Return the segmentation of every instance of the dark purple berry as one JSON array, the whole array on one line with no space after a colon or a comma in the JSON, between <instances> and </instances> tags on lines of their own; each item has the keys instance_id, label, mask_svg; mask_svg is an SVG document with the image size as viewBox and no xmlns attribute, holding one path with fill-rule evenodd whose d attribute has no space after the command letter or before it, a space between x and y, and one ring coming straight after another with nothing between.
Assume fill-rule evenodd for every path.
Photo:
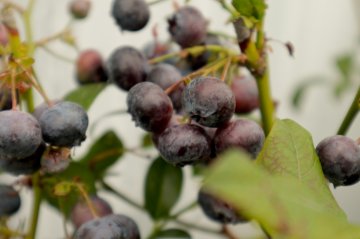
<instances>
[{"instance_id":1,"label":"dark purple berry","mask_svg":"<svg viewBox=\"0 0 360 239\"><path fill-rule=\"evenodd\" d=\"M77 230L75 234L74 239L108 239L112 238L117 239L140 239L140 233L136 223L130 218L126 216L117 214L113 214L102 218L92 220L85 223Z\"/></svg>"},{"instance_id":2,"label":"dark purple berry","mask_svg":"<svg viewBox=\"0 0 360 239\"><path fill-rule=\"evenodd\" d=\"M146 26L148 22L150 17L150 13L149 8L147 4L144 0L114 0L112 7L112 15L115 20L117 24L121 29L121 30L136 31L140 30Z\"/></svg>"},{"instance_id":3,"label":"dark purple berry","mask_svg":"<svg viewBox=\"0 0 360 239\"><path fill-rule=\"evenodd\" d=\"M128 91L132 87L137 84L146 80L148 68L149 67L145 58L139 51L131 47L122 47L115 50L110 57L108 63L108 69L109 79L122 89Z\"/></svg>"},{"instance_id":4,"label":"dark purple berry","mask_svg":"<svg viewBox=\"0 0 360 239\"><path fill-rule=\"evenodd\" d=\"M40 118L43 112L49 108L49 107L48 103L44 102L42 103L36 107L35 108L33 112L32 113L33 116L39 121L40 121ZM54 105L60 102L64 102L61 100L59 100L55 99L57 100L53 100L52 99L51 104Z\"/></svg>"},{"instance_id":5,"label":"dark purple berry","mask_svg":"<svg viewBox=\"0 0 360 239\"><path fill-rule=\"evenodd\" d=\"M247 76L249 77L235 77L232 82L231 87L232 90L235 97L236 103L236 105L235 112L241 114L246 114L251 112L259 107L259 95L258 90L255 79L251 78L253 77Z\"/></svg>"},{"instance_id":6,"label":"dark purple berry","mask_svg":"<svg viewBox=\"0 0 360 239\"><path fill-rule=\"evenodd\" d=\"M128 111L131 115L137 126L142 128L147 131L156 132L160 132L164 130L171 118L173 113L173 107L170 99L162 89L157 85L153 83L149 82L144 82L136 85L132 88L130 90L127 97L127 101Z\"/></svg>"},{"instance_id":7,"label":"dark purple berry","mask_svg":"<svg viewBox=\"0 0 360 239\"><path fill-rule=\"evenodd\" d=\"M173 66L168 64L158 64L151 69L147 78L147 81L154 83L158 85L163 89L165 90L176 83L181 80L182 76L180 72ZM181 84L180 86L169 95L172 101L174 109L178 111L180 111L182 107L181 104L182 93L184 88L184 84Z\"/></svg>"},{"instance_id":8,"label":"dark purple berry","mask_svg":"<svg viewBox=\"0 0 360 239\"><path fill-rule=\"evenodd\" d=\"M107 73L106 73L104 65L103 60L99 52L95 50L88 50L81 52L77 60L76 65L76 78L79 84L86 84L91 83L106 82L107 80Z\"/></svg>"},{"instance_id":9,"label":"dark purple berry","mask_svg":"<svg viewBox=\"0 0 360 239\"><path fill-rule=\"evenodd\" d=\"M60 102L50 107L42 113L40 119L40 123L44 141L54 146L64 147L68 147L79 146L86 138L86 132L88 125L88 118L87 114L83 108L79 105L74 103L68 102Z\"/></svg>"},{"instance_id":10,"label":"dark purple berry","mask_svg":"<svg viewBox=\"0 0 360 239\"><path fill-rule=\"evenodd\" d=\"M179 9L172 17L168 19L168 29L174 41L178 43L182 48L186 48L204 43L206 38L207 28L207 22L203 15L195 8L190 6L186 6Z\"/></svg>"},{"instance_id":11,"label":"dark purple berry","mask_svg":"<svg viewBox=\"0 0 360 239\"><path fill-rule=\"evenodd\" d=\"M72 0L72 2L70 2L69 9L70 12L73 17L77 19L83 19L87 17L91 8L91 4L90 0Z\"/></svg>"},{"instance_id":12,"label":"dark purple berry","mask_svg":"<svg viewBox=\"0 0 360 239\"><path fill-rule=\"evenodd\" d=\"M0 218L3 217L11 216L12 215L18 211L21 205L21 200L18 192L11 187L11 186L0 184Z\"/></svg>"},{"instance_id":13,"label":"dark purple berry","mask_svg":"<svg viewBox=\"0 0 360 239\"><path fill-rule=\"evenodd\" d=\"M85 201L79 201L73 208L71 212L71 220L75 227L78 228L83 224L94 219L90 209L89 208ZM106 215L112 214L112 209L110 205L103 199L95 195L90 197L91 202L98 216L101 217L108 216Z\"/></svg>"},{"instance_id":14,"label":"dark purple berry","mask_svg":"<svg viewBox=\"0 0 360 239\"><path fill-rule=\"evenodd\" d=\"M239 119L230 122L218 128L214 137L215 150L217 154L221 153L230 148L238 148L244 150L250 154L254 159L261 150L265 139L265 135L263 129L255 122L251 120L245 119Z\"/></svg>"},{"instance_id":15,"label":"dark purple berry","mask_svg":"<svg viewBox=\"0 0 360 239\"><path fill-rule=\"evenodd\" d=\"M175 125L167 128L158 138L158 144L157 146L160 153L167 162L175 166L179 166L181 167L190 164L200 163L204 163L210 159L211 153L211 141L209 137L206 133L204 129L196 125L184 124L179 125Z\"/></svg>"},{"instance_id":16,"label":"dark purple berry","mask_svg":"<svg viewBox=\"0 0 360 239\"><path fill-rule=\"evenodd\" d=\"M69 148L48 147L48 148L43 155L41 162L41 168L43 172L51 174L55 173L59 173L62 172L67 169L70 164L71 160L70 155L71 153Z\"/></svg>"},{"instance_id":17,"label":"dark purple berry","mask_svg":"<svg viewBox=\"0 0 360 239\"><path fill-rule=\"evenodd\" d=\"M320 160L324 174L329 181L334 184L334 186L350 185L354 184L359 181L360 177L360 148L358 144L353 140L345 136L337 135L323 139L317 146L316 151Z\"/></svg>"},{"instance_id":18,"label":"dark purple berry","mask_svg":"<svg viewBox=\"0 0 360 239\"><path fill-rule=\"evenodd\" d=\"M235 224L241 222L246 222L246 219L245 219L238 214L234 208L227 203L202 190L200 190L198 196L198 202L202 210L207 217L216 222L224 224Z\"/></svg>"},{"instance_id":19,"label":"dark purple berry","mask_svg":"<svg viewBox=\"0 0 360 239\"><path fill-rule=\"evenodd\" d=\"M218 127L229 121L233 115L235 108L235 98L230 88L222 81L215 77L200 77L191 81L185 88L183 94L183 99L182 101L185 112L189 114L190 117L203 126L212 127Z\"/></svg>"},{"instance_id":20,"label":"dark purple berry","mask_svg":"<svg viewBox=\"0 0 360 239\"><path fill-rule=\"evenodd\" d=\"M35 153L30 156L23 159L15 160L7 159L1 160L0 158L0 169L4 170L5 172L10 173L14 175L30 175L34 173L40 169L41 165L41 158L46 148L46 144L42 143L35 152Z\"/></svg>"},{"instance_id":21,"label":"dark purple berry","mask_svg":"<svg viewBox=\"0 0 360 239\"><path fill-rule=\"evenodd\" d=\"M41 130L38 121L31 115L25 112L9 110L5 110L0 112L0 159L6 159L10 160L23 159L32 155L39 147L42 142Z\"/></svg>"},{"instance_id":22,"label":"dark purple berry","mask_svg":"<svg viewBox=\"0 0 360 239\"><path fill-rule=\"evenodd\" d=\"M12 100L11 89L4 88L0 88L0 111L6 110L10 110L12 107Z\"/></svg>"}]
</instances>

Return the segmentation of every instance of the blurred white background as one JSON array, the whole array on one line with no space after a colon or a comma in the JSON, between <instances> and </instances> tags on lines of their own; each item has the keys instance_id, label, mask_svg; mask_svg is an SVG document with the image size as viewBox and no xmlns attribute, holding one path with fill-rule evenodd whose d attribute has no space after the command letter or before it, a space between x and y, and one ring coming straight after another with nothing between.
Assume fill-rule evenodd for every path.
<instances>
[{"instance_id":1,"label":"blurred white background","mask_svg":"<svg viewBox=\"0 0 360 239\"><path fill-rule=\"evenodd\" d=\"M284 41L291 41L295 47L295 57L291 59L283 46L276 42L270 42L274 52L270 54L271 77L273 96L279 101L278 118L291 118L300 123L313 134L315 144L325 137L335 134L356 90L348 91L347 95L340 100L334 99L328 89L317 87L309 92L301 111L297 112L292 109L290 101L290 94L298 82L313 75L323 75L331 79L336 79L337 75L333 62L336 55L353 50L359 40L360 18L360 1L340 0L268 0L269 7L266 22L267 37ZM151 20L144 31L136 33L120 32L110 15L111 0L94 0L90 16L85 21L80 21L74 25L74 32L80 49L94 48L100 51L106 59L116 47L128 44L140 48L151 39L151 29L157 23L160 38L168 39L167 26L165 20L173 11L171 0L151 7ZM40 49L36 53L36 68L41 82L51 98L60 98L76 87L73 65L57 59ZM118 176L109 176L108 180L116 188L126 193L137 201L142 202L143 177L149 162L128 154L117 166L110 170ZM36 40L62 30L70 18L67 11L68 0L37 0L33 22ZM143 131L135 127L129 116L117 116L104 120L83 145L75 151L74 158L80 156L94 139L107 129L114 129L127 147L137 147ZM89 113L90 121L94 122L108 112L118 109L126 109L125 100L126 94L112 85L105 90L96 101ZM360 224L360 184L349 187L340 187L334 191L336 198L352 222ZM223 26L228 16L214 0L192 0L191 4L199 7L210 22L210 29L234 34L231 25ZM62 218L46 204L41 211L38 234L39 239L65 238L62 228ZM147 215L132 208L109 194L100 194L110 202L116 212L130 215L139 224L143 236L148 234L152 225ZM11 225L16 226L28 219L31 209L31 191L22 190L23 204L21 210L11 221ZM193 200L197 193L198 183L187 180L182 197L176 208L180 208ZM184 217L190 221L207 226L213 225L199 211L195 210ZM72 59L76 59L76 52L60 43L52 43L50 47ZM356 119L348 135L354 138L359 138L360 119ZM242 239L251 234L250 226L235 227ZM205 239L220 238L192 231L193 238ZM0 181L12 182L17 178L1 175ZM24 4L24 0L18 0L18 4ZM42 102L37 94L37 103ZM177 1L182 4L182 0Z\"/></svg>"}]
</instances>

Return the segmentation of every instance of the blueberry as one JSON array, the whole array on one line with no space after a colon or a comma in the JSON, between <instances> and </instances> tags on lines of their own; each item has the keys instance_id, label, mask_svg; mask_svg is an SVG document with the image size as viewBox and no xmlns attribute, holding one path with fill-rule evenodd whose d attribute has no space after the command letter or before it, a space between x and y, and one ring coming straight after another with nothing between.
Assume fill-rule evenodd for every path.
<instances>
[{"instance_id":1,"label":"blueberry","mask_svg":"<svg viewBox=\"0 0 360 239\"><path fill-rule=\"evenodd\" d=\"M41 131L38 121L31 115L25 112L9 110L5 110L0 112L0 158L12 160L23 159L32 155L39 147L42 142Z\"/></svg>"},{"instance_id":2,"label":"blueberry","mask_svg":"<svg viewBox=\"0 0 360 239\"><path fill-rule=\"evenodd\" d=\"M69 6L69 10L72 16L76 19L83 19L87 17L91 8L91 4L90 0L72 0L72 1Z\"/></svg>"},{"instance_id":3,"label":"blueberry","mask_svg":"<svg viewBox=\"0 0 360 239\"><path fill-rule=\"evenodd\" d=\"M265 139L265 135L263 129L255 122L251 120L245 119L239 119L230 122L218 128L216 132L214 137L214 141L215 149L217 154L224 152L226 149L234 147L244 150L250 154L254 159L261 150Z\"/></svg>"},{"instance_id":4,"label":"blueberry","mask_svg":"<svg viewBox=\"0 0 360 239\"><path fill-rule=\"evenodd\" d=\"M8 159L0 160L0 169L4 170L5 172L10 173L16 175L30 175L34 173L40 169L41 165L41 158L46 148L46 144L42 143L35 152L35 153L23 159L15 160Z\"/></svg>"},{"instance_id":5,"label":"blueberry","mask_svg":"<svg viewBox=\"0 0 360 239\"><path fill-rule=\"evenodd\" d=\"M140 239L140 235L139 230L135 222L130 218L126 216L117 214L113 214L102 218L92 220L85 223L77 230L73 239L134 239Z\"/></svg>"},{"instance_id":6,"label":"blueberry","mask_svg":"<svg viewBox=\"0 0 360 239\"><path fill-rule=\"evenodd\" d=\"M106 82L107 80L107 75L103 61L103 60L99 52L95 50L90 49L82 52L80 54L76 62L76 78L79 84L89 84L93 83Z\"/></svg>"},{"instance_id":7,"label":"blueberry","mask_svg":"<svg viewBox=\"0 0 360 239\"><path fill-rule=\"evenodd\" d=\"M219 199L216 197L202 190L200 190L198 196L198 203L200 206L205 215L210 219L219 223L226 224L235 224L241 222L246 222L246 219L245 219L236 212L234 208L224 201Z\"/></svg>"},{"instance_id":8,"label":"blueberry","mask_svg":"<svg viewBox=\"0 0 360 239\"><path fill-rule=\"evenodd\" d=\"M21 205L21 200L18 192L11 187L11 186L0 184L0 199L1 197L0 204L0 218L3 217L11 216L12 215L18 211Z\"/></svg>"},{"instance_id":9,"label":"blueberry","mask_svg":"<svg viewBox=\"0 0 360 239\"><path fill-rule=\"evenodd\" d=\"M186 6L180 8L175 14L168 19L168 29L174 41L179 44L183 48L185 48L201 44L205 42L207 30L207 22L203 15L195 8L190 6Z\"/></svg>"},{"instance_id":10,"label":"blueberry","mask_svg":"<svg viewBox=\"0 0 360 239\"><path fill-rule=\"evenodd\" d=\"M131 115L137 126L139 126L145 130L153 132L160 132L164 130L171 118L173 113L173 109L172 104L170 99L162 89L157 85L153 83L149 82L144 82L136 85L132 88L130 90L127 97L127 101L128 111Z\"/></svg>"},{"instance_id":11,"label":"blueberry","mask_svg":"<svg viewBox=\"0 0 360 239\"><path fill-rule=\"evenodd\" d=\"M118 25L122 29L120 30L136 31L140 30L146 26L149 20L150 16L150 12L148 6L144 0L114 0L112 7L112 15Z\"/></svg>"},{"instance_id":12,"label":"blueberry","mask_svg":"<svg viewBox=\"0 0 360 239\"><path fill-rule=\"evenodd\" d=\"M42 113L40 119L40 123L42 131L44 141L54 146L65 147L71 147L80 145L86 138L85 134L88 126L88 118L87 114L81 106L77 104L69 102L60 102L50 107Z\"/></svg>"},{"instance_id":13,"label":"blueberry","mask_svg":"<svg viewBox=\"0 0 360 239\"><path fill-rule=\"evenodd\" d=\"M138 83L145 81L146 79L149 66L148 65L145 57L137 50L131 47L122 47L115 50L111 55L108 62L108 69L109 79L122 89L128 91L132 87Z\"/></svg>"},{"instance_id":14,"label":"blueberry","mask_svg":"<svg viewBox=\"0 0 360 239\"><path fill-rule=\"evenodd\" d=\"M87 204L83 201L79 201L73 208L71 211L71 220L75 227L78 228L83 224L89 221L93 220L93 216ZM103 199L95 195L94 195L90 197L91 202L96 212L99 217L103 217L107 215L112 214L112 209L110 205Z\"/></svg>"},{"instance_id":15,"label":"blueberry","mask_svg":"<svg viewBox=\"0 0 360 239\"><path fill-rule=\"evenodd\" d=\"M184 89L182 102L184 110L193 119L198 123L204 126L211 127L218 127L230 120L233 115L235 108L235 98L230 88L222 81L215 77L198 77L200 78L193 79Z\"/></svg>"},{"instance_id":16,"label":"blueberry","mask_svg":"<svg viewBox=\"0 0 360 239\"><path fill-rule=\"evenodd\" d=\"M259 107L259 94L255 79L250 76L245 76L241 77L235 77L232 82L231 87L232 90L234 94L236 102L236 105L235 112L241 114L246 114L251 112Z\"/></svg>"},{"instance_id":17,"label":"blueberry","mask_svg":"<svg viewBox=\"0 0 360 239\"><path fill-rule=\"evenodd\" d=\"M7 110L8 110L12 108L12 101L11 90L6 88L0 88L0 111Z\"/></svg>"},{"instance_id":18,"label":"blueberry","mask_svg":"<svg viewBox=\"0 0 360 239\"><path fill-rule=\"evenodd\" d=\"M355 141L345 136L337 135L323 139L317 146L316 151L320 160L324 174L328 180L336 186L342 186L350 185L354 184L360 180L360 148Z\"/></svg>"},{"instance_id":19,"label":"blueberry","mask_svg":"<svg viewBox=\"0 0 360 239\"><path fill-rule=\"evenodd\" d=\"M40 118L43 112L49 108L49 107L48 103L44 102L39 105L35 107L34 112L33 110L32 114L39 122L40 120ZM54 105L60 102L62 102L62 100L59 100L55 99L57 100L53 100L50 102Z\"/></svg>"},{"instance_id":20,"label":"blueberry","mask_svg":"<svg viewBox=\"0 0 360 239\"><path fill-rule=\"evenodd\" d=\"M62 172L67 169L70 164L71 160L70 155L70 149L68 148L48 147L48 148L43 155L41 162L41 168L43 172L51 174L56 173L58 173Z\"/></svg>"},{"instance_id":21,"label":"blueberry","mask_svg":"<svg viewBox=\"0 0 360 239\"><path fill-rule=\"evenodd\" d=\"M184 124L169 126L165 131L158 136L158 140L157 147L164 160L173 165L182 167L189 164L204 163L210 159L211 153L211 140L204 130L200 127L196 125Z\"/></svg>"},{"instance_id":22,"label":"blueberry","mask_svg":"<svg viewBox=\"0 0 360 239\"><path fill-rule=\"evenodd\" d=\"M152 68L148 75L147 80L149 82L155 83L165 90L176 83L181 80L182 76L180 72L177 69L177 68L169 64L158 64ZM174 109L178 112L180 112L182 108L181 101L182 93L184 88L184 84L181 84L178 88L169 95L172 101Z\"/></svg>"}]
</instances>

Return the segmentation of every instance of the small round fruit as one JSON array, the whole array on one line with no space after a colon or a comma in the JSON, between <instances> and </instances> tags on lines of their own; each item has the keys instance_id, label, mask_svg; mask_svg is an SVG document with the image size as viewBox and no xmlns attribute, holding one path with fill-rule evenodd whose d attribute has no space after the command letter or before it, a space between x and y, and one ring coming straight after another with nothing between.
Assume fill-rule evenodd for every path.
<instances>
[{"instance_id":1,"label":"small round fruit","mask_svg":"<svg viewBox=\"0 0 360 239\"><path fill-rule=\"evenodd\" d=\"M0 184L0 199L1 197L0 204L0 218L6 216L10 216L17 212L19 209L21 205L21 200L18 192L11 187L11 186Z\"/></svg>"},{"instance_id":2,"label":"small round fruit","mask_svg":"<svg viewBox=\"0 0 360 239\"><path fill-rule=\"evenodd\" d=\"M86 138L86 132L88 125L88 118L87 114L83 108L79 105L74 103L68 102L60 102L50 107L42 113L40 119L40 123L42 131L44 141L54 146L64 147L68 147L79 146Z\"/></svg>"},{"instance_id":3,"label":"small round fruit","mask_svg":"<svg viewBox=\"0 0 360 239\"><path fill-rule=\"evenodd\" d=\"M83 224L94 219L90 209L89 208L85 201L79 201L73 208L71 212L71 220L75 227L78 228ZM101 217L108 216L106 215L112 214L112 209L110 205L103 199L95 195L94 195L90 197L91 202L98 216Z\"/></svg>"},{"instance_id":4,"label":"small round fruit","mask_svg":"<svg viewBox=\"0 0 360 239\"><path fill-rule=\"evenodd\" d=\"M245 119L237 119L237 120L229 122L221 127L218 128L215 134L214 139L215 150L218 155L223 152L227 149L235 147L244 150L250 154L255 159L263 147L265 136L263 129L255 122L251 120Z\"/></svg>"},{"instance_id":5,"label":"small round fruit","mask_svg":"<svg viewBox=\"0 0 360 239\"><path fill-rule=\"evenodd\" d=\"M232 82L231 87L232 90L235 97L236 103L235 113L244 114L250 113L251 112L259 107L259 95L258 90L255 79L251 78L253 77L247 76L249 77L235 77Z\"/></svg>"},{"instance_id":6,"label":"small round fruit","mask_svg":"<svg viewBox=\"0 0 360 239\"><path fill-rule=\"evenodd\" d=\"M324 139L317 145L316 150L320 160L324 174L328 180L336 186L342 186L350 185L354 184L359 181L360 177L360 148L355 141L345 136L336 135Z\"/></svg>"},{"instance_id":7,"label":"small round fruit","mask_svg":"<svg viewBox=\"0 0 360 239\"><path fill-rule=\"evenodd\" d=\"M150 13L149 8L147 4L144 0L114 0L112 7L112 15L116 22L119 27L123 30L134 31L138 31L145 27L148 22L150 17Z\"/></svg>"},{"instance_id":8,"label":"small round fruit","mask_svg":"<svg viewBox=\"0 0 360 239\"><path fill-rule=\"evenodd\" d=\"M10 110L12 107L12 101L11 90L6 88L0 88L0 111L6 110Z\"/></svg>"},{"instance_id":9,"label":"small round fruit","mask_svg":"<svg viewBox=\"0 0 360 239\"><path fill-rule=\"evenodd\" d=\"M69 8L69 10L72 16L76 19L83 19L87 17L89 13L91 8L91 4L90 0L74 0L70 3Z\"/></svg>"},{"instance_id":10,"label":"small round fruit","mask_svg":"<svg viewBox=\"0 0 360 239\"><path fill-rule=\"evenodd\" d=\"M190 117L203 126L212 127L218 127L229 121L233 115L235 108L235 98L230 88L221 80L215 77L200 77L191 81L184 89L182 102L185 112L189 114Z\"/></svg>"},{"instance_id":11,"label":"small round fruit","mask_svg":"<svg viewBox=\"0 0 360 239\"><path fill-rule=\"evenodd\" d=\"M39 105L35 107L34 112L33 110L32 114L38 121L40 121L40 118L43 112L49 108L49 104L45 102L44 102ZM60 102L64 102L61 100L59 100L55 99L57 100L53 100L52 99L51 104L54 105Z\"/></svg>"},{"instance_id":12,"label":"small round fruit","mask_svg":"<svg viewBox=\"0 0 360 239\"><path fill-rule=\"evenodd\" d=\"M35 152L35 153L30 156L23 159L16 160L6 159L0 160L0 169L4 170L5 172L10 173L14 175L30 175L34 173L40 169L41 165L41 158L46 148L46 147L45 143L42 143Z\"/></svg>"},{"instance_id":13,"label":"small round fruit","mask_svg":"<svg viewBox=\"0 0 360 239\"><path fill-rule=\"evenodd\" d=\"M70 149L65 147L58 147L54 148L50 146L48 148L43 155L41 162L41 168L43 172L51 174L63 172L64 171L69 167L71 160L70 153L71 155Z\"/></svg>"},{"instance_id":14,"label":"small round fruit","mask_svg":"<svg viewBox=\"0 0 360 239\"><path fill-rule=\"evenodd\" d=\"M154 132L161 132L164 130L171 118L173 113L173 107L170 99L164 91L157 85L153 83L149 82L143 82L136 85L132 88L130 90L127 97L127 101L128 111L131 115L136 125L147 131Z\"/></svg>"},{"instance_id":15,"label":"small round fruit","mask_svg":"<svg viewBox=\"0 0 360 239\"><path fill-rule=\"evenodd\" d=\"M186 48L204 43L206 38L207 28L207 22L203 15L195 8L190 6L186 6L180 8L172 17L168 19L168 29L174 41L178 43L182 48Z\"/></svg>"},{"instance_id":16,"label":"small round fruit","mask_svg":"<svg viewBox=\"0 0 360 239\"><path fill-rule=\"evenodd\" d=\"M211 140L204 130L200 127L196 125L184 124L174 125L167 128L165 130L157 139L157 147L164 160L173 165L181 167L190 164L202 163L206 163L210 159L211 155Z\"/></svg>"},{"instance_id":17,"label":"small round fruit","mask_svg":"<svg viewBox=\"0 0 360 239\"><path fill-rule=\"evenodd\" d=\"M227 203L202 190L200 190L198 196L198 203L200 206L205 215L210 219L219 223L226 224L234 224L242 222L246 222L247 220L242 217L237 213L233 207L232 207Z\"/></svg>"},{"instance_id":18,"label":"small round fruit","mask_svg":"<svg viewBox=\"0 0 360 239\"><path fill-rule=\"evenodd\" d=\"M113 52L110 57L108 63L108 69L109 79L122 89L128 91L132 87L137 84L146 80L148 68L149 68L145 57L139 51L134 48L130 47L120 47Z\"/></svg>"},{"instance_id":19,"label":"small round fruit","mask_svg":"<svg viewBox=\"0 0 360 239\"><path fill-rule=\"evenodd\" d=\"M74 239L97 239L104 238L108 239L112 238L121 239L140 239L140 233L137 224L130 218L126 216L117 214L113 214L97 219L92 220L85 223L77 230L75 234Z\"/></svg>"},{"instance_id":20,"label":"small round fruit","mask_svg":"<svg viewBox=\"0 0 360 239\"><path fill-rule=\"evenodd\" d=\"M93 83L106 82L107 80L107 73L106 73L102 57L98 51L89 49L85 51L81 52L77 60L76 65L76 78L79 84L89 84Z\"/></svg>"},{"instance_id":21,"label":"small round fruit","mask_svg":"<svg viewBox=\"0 0 360 239\"><path fill-rule=\"evenodd\" d=\"M38 148L42 142L41 130L38 121L31 115L27 113L19 111L10 110L0 111L0 158L12 160L23 159L32 155Z\"/></svg>"}]
</instances>

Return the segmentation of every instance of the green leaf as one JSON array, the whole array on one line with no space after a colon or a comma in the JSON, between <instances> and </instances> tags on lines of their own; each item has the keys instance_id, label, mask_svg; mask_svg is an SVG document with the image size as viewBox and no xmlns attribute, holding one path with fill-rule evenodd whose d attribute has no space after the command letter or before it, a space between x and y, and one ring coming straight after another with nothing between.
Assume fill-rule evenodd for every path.
<instances>
[{"instance_id":1,"label":"green leaf","mask_svg":"<svg viewBox=\"0 0 360 239\"><path fill-rule=\"evenodd\" d=\"M352 83L351 79L352 73L354 69L354 55L351 53L347 53L349 54L344 54L336 58L336 62L335 63L336 67L339 72L341 77L337 83L334 87L334 92L335 96L340 97L347 89L351 88Z\"/></svg>"},{"instance_id":2,"label":"green leaf","mask_svg":"<svg viewBox=\"0 0 360 239\"><path fill-rule=\"evenodd\" d=\"M247 17L251 17L257 20L261 20L264 17L267 6L264 0L232 0L232 4L237 11L243 16Z\"/></svg>"},{"instance_id":3,"label":"green leaf","mask_svg":"<svg viewBox=\"0 0 360 239\"><path fill-rule=\"evenodd\" d=\"M175 239L191 239L191 237L189 233L185 231L178 229L168 229L161 231L152 236L151 239L170 239L168 238Z\"/></svg>"},{"instance_id":4,"label":"green leaf","mask_svg":"<svg viewBox=\"0 0 360 239\"><path fill-rule=\"evenodd\" d=\"M54 192L53 192L55 196L66 196L71 192L72 188L72 186L73 184L69 182L61 182L57 184L54 187Z\"/></svg>"},{"instance_id":5,"label":"green leaf","mask_svg":"<svg viewBox=\"0 0 360 239\"><path fill-rule=\"evenodd\" d=\"M141 144L142 148L149 148L154 146L154 144L152 139L152 135L148 133L144 134L142 138L142 142Z\"/></svg>"},{"instance_id":6,"label":"green leaf","mask_svg":"<svg viewBox=\"0 0 360 239\"><path fill-rule=\"evenodd\" d=\"M85 110L88 110L98 95L105 89L106 85L105 83L98 83L94 84L90 84L82 86L74 90L65 96L64 99L78 104L82 106Z\"/></svg>"},{"instance_id":7,"label":"green leaf","mask_svg":"<svg viewBox=\"0 0 360 239\"><path fill-rule=\"evenodd\" d=\"M161 218L165 218L169 215L172 208L176 203L181 194L183 179L183 174L181 168L177 168L167 163L159 156L152 164L149 168L146 176L145 187L145 207L152 218L157 219Z\"/></svg>"},{"instance_id":8,"label":"green leaf","mask_svg":"<svg viewBox=\"0 0 360 239\"><path fill-rule=\"evenodd\" d=\"M322 203L321 207L342 217L346 217L338 205L333 196L328 186L328 184L323 174L320 162L314 148L312 137L305 129L292 120L277 120L268 136L263 148L257 159L257 163L262 165L273 174L277 175L281 175L294 178L306 185L321 199Z\"/></svg>"},{"instance_id":9,"label":"green leaf","mask_svg":"<svg viewBox=\"0 0 360 239\"><path fill-rule=\"evenodd\" d=\"M237 151L231 151L221 156L219 160L210 169L205 180L205 186L210 192L227 201L239 211L244 216L250 219L254 219L262 225L272 238L300 239L322 239L333 238L346 239L358 238L360 234L360 227L351 224L343 217L336 214L323 205L328 203L305 183L286 173L283 174L279 173L272 174L262 166L251 160L248 156L241 152ZM277 160L273 165L276 167Z\"/></svg>"},{"instance_id":10,"label":"green leaf","mask_svg":"<svg viewBox=\"0 0 360 239\"><path fill-rule=\"evenodd\" d=\"M99 137L91 147L89 151L79 162L86 165L93 174L96 179L102 178L105 171L119 160L123 154L124 148L122 142L113 131L107 131L100 137Z\"/></svg>"}]
</instances>

